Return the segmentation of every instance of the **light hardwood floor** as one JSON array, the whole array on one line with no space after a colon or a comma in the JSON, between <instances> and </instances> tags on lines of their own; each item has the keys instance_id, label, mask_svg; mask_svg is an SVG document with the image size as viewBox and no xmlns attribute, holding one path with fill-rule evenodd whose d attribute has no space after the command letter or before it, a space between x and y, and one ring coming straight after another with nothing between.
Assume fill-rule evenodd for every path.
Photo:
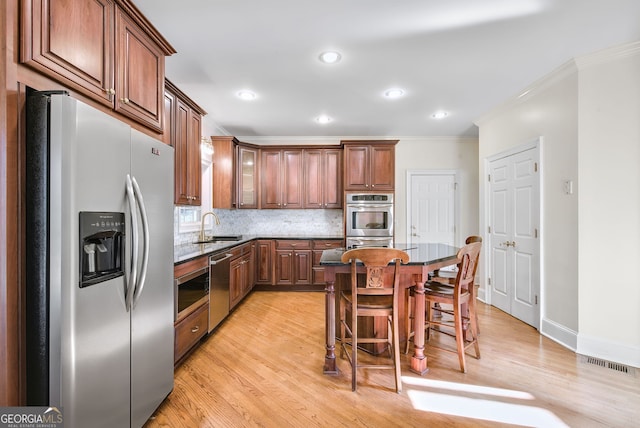
<instances>
[{"instance_id":1,"label":"light hardwood floor","mask_svg":"<svg viewBox=\"0 0 640 428\"><path fill-rule=\"evenodd\" d=\"M427 348L429 372L422 377L409 372L409 355L402 355L403 392L395 394L392 371L360 371L357 392L351 392L350 368L346 360L338 360L341 375L327 376L322 374L324 354L324 292L253 292L230 316L176 371L174 390L144 427L358 427L509 426L632 427L640 425L640 373L627 374L583 362L579 356L541 335L533 328L492 307L480 303L479 310L481 360L467 356L468 374L460 373L456 354Z\"/></svg>"}]
</instances>

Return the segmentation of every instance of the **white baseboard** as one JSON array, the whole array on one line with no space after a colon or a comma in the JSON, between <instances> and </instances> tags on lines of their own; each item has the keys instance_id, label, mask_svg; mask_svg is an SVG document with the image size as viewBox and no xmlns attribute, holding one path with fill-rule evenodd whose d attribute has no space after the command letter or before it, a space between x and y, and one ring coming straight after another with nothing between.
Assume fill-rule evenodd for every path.
<instances>
[{"instance_id":1,"label":"white baseboard","mask_svg":"<svg viewBox=\"0 0 640 428\"><path fill-rule=\"evenodd\" d=\"M540 333L554 341L562 345L575 352L577 349L577 339L578 333L568 328L549 319L544 318L541 320Z\"/></svg>"},{"instance_id":2,"label":"white baseboard","mask_svg":"<svg viewBox=\"0 0 640 428\"><path fill-rule=\"evenodd\" d=\"M549 319L543 318L541 321L539 333L578 354L597 358L638 368L640 368L640 346L629 345L611 341L598 337L581 334ZM486 297L484 294L484 289L481 288L478 293L477 299L486 303Z\"/></svg>"},{"instance_id":3,"label":"white baseboard","mask_svg":"<svg viewBox=\"0 0 640 428\"><path fill-rule=\"evenodd\" d=\"M486 297L486 288L484 287L479 287L477 290L477 299L484 303L489 304Z\"/></svg>"},{"instance_id":4,"label":"white baseboard","mask_svg":"<svg viewBox=\"0 0 640 428\"><path fill-rule=\"evenodd\" d=\"M635 367L640 369L640 346L635 346L611 341L597 337L591 336L584 334L578 334L577 349L577 353Z\"/></svg>"}]
</instances>

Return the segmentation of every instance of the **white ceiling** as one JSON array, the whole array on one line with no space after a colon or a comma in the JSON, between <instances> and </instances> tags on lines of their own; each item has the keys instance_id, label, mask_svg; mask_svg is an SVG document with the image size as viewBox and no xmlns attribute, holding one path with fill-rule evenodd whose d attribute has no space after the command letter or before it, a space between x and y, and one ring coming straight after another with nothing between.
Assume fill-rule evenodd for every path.
<instances>
[{"instance_id":1,"label":"white ceiling","mask_svg":"<svg viewBox=\"0 0 640 428\"><path fill-rule=\"evenodd\" d=\"M619 44L640 40L640 0L224 0L133 0L137 6L178 52L166 60L166 76L210 114L209 118L233 136L252 136L475 136L477 131L474 120L572 58ZM320 63L317 55L326 50L338 50L342 55L341 62L331 65ZM382 93L393 86L405 89L404 97L392 100L383 98ZM259 97L249 102L240 100L235 94L242 89L252 89ZM442 120L431 119L430 114L441 109L448 111L450 116ZM322 113L334 118L327 126L313 120Z\"/></svg>"}]
</instances>

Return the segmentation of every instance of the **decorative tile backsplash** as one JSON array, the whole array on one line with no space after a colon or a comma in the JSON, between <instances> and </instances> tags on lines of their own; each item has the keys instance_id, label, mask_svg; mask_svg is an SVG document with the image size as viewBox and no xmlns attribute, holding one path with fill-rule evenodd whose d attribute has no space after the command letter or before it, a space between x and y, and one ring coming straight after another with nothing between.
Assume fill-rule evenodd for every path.
<instances>
[{"instance_id":1,"label":"decorative tile backsplash","mask_svg":"<svg viewBox=\"0 0 640 428\"><path fill-rule=\"evenodd\" d=\"M279 237L294 236L334 237L343 235L343 211L338 209L298 210L285 209L281 210L230 210L214 209L213 211L220 219L220 225L215 225L210 215L207 219L208 224L205 228L207 235L235 235L235 234ZM200 229L200 207L174 207L174 241L175 245L191 243L197 240Z\"/></svg>"}]
</instances>

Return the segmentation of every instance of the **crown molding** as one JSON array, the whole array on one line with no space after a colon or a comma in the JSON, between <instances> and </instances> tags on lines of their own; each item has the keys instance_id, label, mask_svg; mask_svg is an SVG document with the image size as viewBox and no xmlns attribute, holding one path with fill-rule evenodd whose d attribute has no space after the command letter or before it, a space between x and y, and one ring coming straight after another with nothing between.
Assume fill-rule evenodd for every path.
<instances>
[{"instance_id":1,"label":"crown molding","mask_svg":"<svg viewBox=\"0 0 640 428\"><path fill-rule=\"evenodd\" d=\"M576 65L579 70L586 69L591 67L634 56L640 54L640 41L636 41L634 42L628 43L608 48L589 54L580 56L575 58Z\"/></svg>"},{"instance_id":2,"label":"crown molding","mask_svg":"<svg viewBox=\"0 0 640 428\"><path fill-rule=\"evenodd\" d=\"M535 81L526 87L517 95L511 97L474 121L475 125L480 126L487 121L523 103L532 97L544 91L550 87L568 78L577 74L578 70L575 60L571 59L545 76Z\"/></svg>"},{"instance_id":3,"label":"crown molding","mask_svg":"<svg viewBox=\"0 0 640 428\"><path fill-rule=\"evenodd\" d=\"M478 126L491 119L505 111L513 108L561 81L571 76L578 74L582 70L599 65L640 54L640 41L637 41L608 48L592 53L579 56L571 59L545 76L537 80L525 88L517 95L510 98L473 122Z\"/></svg>"},{"instance_id":4,"label":"crown molding","mask_svg":"<svg viewBox=\"0 0 640 428\"><path fill-rule=\"evenodd\" d=\"M236 138L241 141L257 145L320 145L340 145L342 140L354 140L371 141L390 140L428 142L437 142L466 143L477 144L478 137L439 136L415 136L393 137L383 136L385 137L373 136L343 136L339 137L333 136L237 136Z\"/></svg>"}]
</instances>

